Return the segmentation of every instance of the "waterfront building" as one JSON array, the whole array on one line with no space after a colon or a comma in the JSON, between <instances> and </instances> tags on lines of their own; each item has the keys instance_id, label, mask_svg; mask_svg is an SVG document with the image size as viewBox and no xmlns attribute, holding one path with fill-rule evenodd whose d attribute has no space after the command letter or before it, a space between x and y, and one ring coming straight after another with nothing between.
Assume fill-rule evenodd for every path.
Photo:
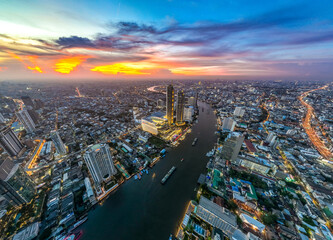
<instances>
[{"instance_id":1,"label":"waterfront building","mask_svg":"<svg viewBox=\"0 0 333 240\"><path fill-rule=\"evenodd\" d=\"M182 123L184 119L184 113L185 97L183 89L182 91L181 89L178 93L177 101L176 118L176 122L178 123Z\"/></svg>"},{"instance_id":2,"label":"waterfront building","mask_svg":"<svg viewBox=\"0 0 333 240\"><path fill-rule=\"evenodd\" d=\"M225 141L225 142L222 149L221 155L224 160L235 161L238 155L241 148L242 144L244 140L244 136L239 133L233 132L231 133L230 133Z\"/></svg>"},{"instance_id":3,"label":"waterfront building","mask_svg":"<svg viewBox=\"0 0 333 240\"><path fill-rule=\"evenodd\" d=\"M184 108L184 121L191 122L192 122L193 117L194 113L194 109L191 105L191 107L188 107Z\"/></svg>"},{"instance_id":4,"label":"waterfront building","mask_svg":"<svg viewBox=\"0 0 333 240\"><path fill-rule=\"evenodd\" d=\"M35 185L27 174L18 164L14 164L11 160L7 159L0 162L0 194L10 203L17 206L31 201L35 195L36 191L35 189Z\"/></svg>"},{"instance_id":5,"label":"waterfront building","mask_svg":"<svg viewBox=\"0 0 333 240\"><path fill-rule=\"evenodd\" d=\"M243 117L244 113L245 113L245 109L242 107L236 107L234 111L234 116L239 117Z\"/></svg>"},{"instance_id":6,"label":"waterfront building","mask_svg":"<svg viewBox=\"0 0 333 240\"><path fill-rule=\"evenodd\" d=\"M230 131L230 132L234 131L234 129L236 125L236 121L231 118L226 118L223 120L222 129L224 131Z\"/></svg>"},{"instance_id":7,"label":"waterfront building","mask_svg":"<svg viewBox=\"0 0 333 240\"><path fill-rule=\"evenodd\" d=\"M171 126L174 122L174 89L172 85L171 84L167 86L166 101L166 113L169 126L170 124Z\"/></svg>"},{"instance_id":8,"label":"waterfront building","mask_svg":"<svg viewBox=\"0 0 333 240\"><path fill-rule=\"evenodd\" d=\"M1 129L0 136L0 146L12 157L16 156L21 152L24 147L23 145L18 138L11 128L10 129L9 127L2 130Z\"/></svg>"},{"instance_id":9,"label":"waterfront building","mask_svg":"<svg viewBox=\"0 0 333 240\"><path fill-rule=\"evenodd\" d=\"M90 173L92 177L95 184L95 185L99 186L102 182L106 182L117 172L113 162L109 147L107 144L96 144L94 145L89 147L86 151L83 157L88 167Z\"/></svg>"},{"instance_id":10,"label":"waterfront building","mask_svg":"<svg viewBox=\"0 0 333 240\"><path fill-rule=\"evenodd\" d=\"M16 115L19 120L23 125L26 130L26 131L30 133L35 131L36 124L31 117L27 110L22 110L18 112L17 111Z\"/></svg>"},{"instance_id":11,"label":"waterfront building","mask_svg":"<svg viewBox=\"0 0 333 240\"><path fill-rule=\"evenodd\" d=\"M50 136L55 146L56 150L59 155L63 155L67 153L67 151L66 147L61 138L58 132L54 130L52 132L51 130Z\"/></svg>"},{"instance_id":12,"label":"waterfront building","mask_svg":"<svg viewBox=\"0 0 333 240\"><path fill-rule=\"evenodd\" d=\"M194 97L189 97L188 100L188 105L193 106L191 107L196 107L196 98Z\"/></svg>"},{"instance_id":13,"label":"waterfront building","mask_svg":"<svg viewBox=\"0 0 333 240\"><path fill-rule=\"evenodd\" d=\"M141 125L143 130L150 133L154 135L157 135L159 132L159 128L163 126L165 124L166 120L163 113L159 112L157 112L153 114L152 115L145 118L141 119Z\"/></svg>"}]
</instances>

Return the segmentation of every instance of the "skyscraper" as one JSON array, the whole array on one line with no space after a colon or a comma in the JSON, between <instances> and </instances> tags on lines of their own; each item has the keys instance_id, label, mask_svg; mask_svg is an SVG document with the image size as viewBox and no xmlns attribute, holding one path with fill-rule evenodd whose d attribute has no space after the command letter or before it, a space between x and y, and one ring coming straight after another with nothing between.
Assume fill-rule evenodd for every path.
<instances>
[{"instance_id":1,"label":"skyscraper","mask_svg":"<svg viewBox=\"0 0 333 240\"><path fill-rule=\"evenodd\" d=\"M12 130L13 129L9 128L9 127L2 130L1 129L0 136L0 144L1 146L11 157L16 156L19 154L24 147L16 135Z\"/></svg>"},{"instance_id":2,"label":"skyscraper","mask_svg":"<svg viewBox=\"0 0 333 240\"><path fill-rule=\"evenodd\" d=\"M95 185L99 186L103 181L108 181L110 177L114 175L117 172L113 162L109 147L107 144L97 144L88 148L83 157L88 167L90 173L94 181Z\"/></svg>"},{"instance_id":3,"label":"skyscraper","mask_svg":"<svg viewBox=\"0 0 333 240\"><path fill-rule=\"evenodd\" d=\"M17 111L16 115L27 131L28 132L34 132L35 130L36 123L33 120L27 110L22 110L18 112Z\"/></svg>"},{"instance_id":4,"label":"skyscraper","mask_svg":"<svg viewBox=\"0 0 333 240\"><path fill-rule=\"evenodd\" d=\"M28 107L28 106L32 108L32 109L34 108L34 104L32 100L29 96L22 96L21 98L25 106Z\"/></svg>"},{"instance_id":5,"label":"skyscraper","mask_svg":"<svg viewBox=\"0 0 333 240\"><path fill-rule=\"evenodd\" d=\"M182 123L184 119L184 111L185 99L184 92L185 91L182 90L178 91L177 103L176 116L176 122L178 123Z\"/></svg>"},{"instance_id":6,"label":"skyscraper","mask_svg":"<svg viewBox=\"0 0 333 240\"><path fill-rule=\"evenodd\" d=\"M244 136L238 133L234 132L232 133L230 133L224 143L221 154L221 157L226 160L235 161L238 155L241 148L242 144L244 140Z\"/></svg>"},{"instance_id":7,"label":"skyscraper","mask_svg":"<svg viewBox=\"0 0 333 240\"><path fill-rule=\"evenodd\" d=\"M58 132L54 130L52 132L51 130L50 136L54 144L58 154L61 155L63 155L67 153L67 151L66 147L61 138Z\"/></svg>"},{"instance_id":8,"label":"skyscraper","mask_svg":"<svg viewBox=\"0 0 333 240\"><path fill-rule=\"evenodd\" d=\"M14 164L11 160L7 159L0 162L0 194L5 197L7 201L14 205L19 205L30 202L33 198L36 192L35 185L31 179L22 168L18 164Z\"/></svg>"},{"instance_id":9,"label":"skyscraper","mask_svg":"<svg viewBox=\"0 0 333 240\"><path fill-rule=\"evenodd\" d=\"M174 89L172 85L171 84L167 86L166 101L166 112L167 118L169 125L172 125L174 122Z\"/></svg>"}]
</instances>

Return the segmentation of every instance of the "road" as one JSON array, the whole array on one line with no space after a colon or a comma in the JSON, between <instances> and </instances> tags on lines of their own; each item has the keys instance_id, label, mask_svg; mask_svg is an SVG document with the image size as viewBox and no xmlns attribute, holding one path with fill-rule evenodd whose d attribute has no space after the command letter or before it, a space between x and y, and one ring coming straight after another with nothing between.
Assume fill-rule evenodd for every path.
<instances>
[{"instance_id":1,"label":"road","mask_svg":"<svg viewBox=\"0 0 333 240\"><path fill-rule=\"evenodd\" d=\"M333 155L330 151L326 146L324 142L318 135L315 130L311 125L311 120L314 116L314 108L303 99L308 96L309 93L319 90L322 90L328 87L328 85L325 85L325 86L305 92L299 97L299 99L303 106L307 107L307 112L302 124L310 140L320 154L326 159L331 160L333 159Z\"/></svg>"}]
</instances>

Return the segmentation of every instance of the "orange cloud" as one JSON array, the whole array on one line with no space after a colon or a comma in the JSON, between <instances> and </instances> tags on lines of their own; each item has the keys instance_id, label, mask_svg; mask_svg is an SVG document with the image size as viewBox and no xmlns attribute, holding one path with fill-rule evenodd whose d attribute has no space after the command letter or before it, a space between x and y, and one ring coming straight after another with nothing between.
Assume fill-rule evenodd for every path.
<instances>
[{"instance_id":1,"label":"orange cloud","mask_svg":"<svg viewBox=\"0 0 333 240\"><path fill-rule=\"evenodd\" d=\"M96 66L96 67L91 69L91 71L99 72L105 74L110 74L114 75L118 74L131 75L147 75L151 73L145 72L141 72L144 70L152 69L155 67L154 66L148 63L116 63L116 64L100 66Z\"/></svg>"},{"instance_id":2,"label":"orange cloud","mask_svg":"<svg viewBox=\"0 0 333 240\"><path fill-rule=\"evenodd\" d=\"M88 58L85 56L77 56L75 57L61 59L56 62L54 70L60 73L67 74L68 74L74 70L76 70L74 69Z\"/></svg>"},{"instance_id":3,"label":"orange cloud","mask_svg":"<svg viewBox=\"0 0 333 240\"><path fill-rule=\"evenodd\" d=\"M225 74L223 70L218 66L206 66L202 67L201 66L197 67L181 67L168 69L174 74L189 75L220 75Z\"/></svg>"},{"instance_id":4,"label":"orange cloud","mask_svg":"<svg viewBox=\"0 0 333 240\"><path fill-rule=\"evenodd\" d=\"M28 66L27 68L34 71L38 72L43 73L43 72L40 67L37 66L33 67Z\"/></svg>"},{"instance_id":5,"label":"orange cloud","mask_svg":"<svg viewBox=\"0 0 333 240\"><path fill-rule=\"evenodd\" d=\"M11 52L8 52L11 57L18 60L19 61L23 64L26 68L35 72L43 73L42 69L38 66L37 67L36 62L37 56L28 56L28 60L27 60L30 64L27 64L23 58ZM34 65L35 66L31 66L31 64Z\"/></svg>"}]
</instances>

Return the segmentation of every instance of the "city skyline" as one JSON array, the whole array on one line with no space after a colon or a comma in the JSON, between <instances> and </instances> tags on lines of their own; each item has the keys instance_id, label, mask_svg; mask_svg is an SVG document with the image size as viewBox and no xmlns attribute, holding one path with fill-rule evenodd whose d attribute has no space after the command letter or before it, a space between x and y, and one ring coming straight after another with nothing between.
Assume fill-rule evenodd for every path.
<instances>
[{"instance_id":1,"label":"city skyline","mask_svg":"<svg viewBox=\"0 0 333 240\"><path fill-rule=\"evenodd\" d=\"M13 1L0 3L0 23L2 30L0 37L0 80L41 80L108 79L222 79L304 79L327 80L332 72L330 68L333 62L331 55L333 48L332 2L324 1L317 3L310 1L279 1L272 3L263 3L243 1L230 2L214 1L208 3L201 1L194 2L165 0L152 3L143 1L99 1L95 3L88 1L73 2L57 1L37 1L29 2Z\"/></svg>"}]
</instances>

